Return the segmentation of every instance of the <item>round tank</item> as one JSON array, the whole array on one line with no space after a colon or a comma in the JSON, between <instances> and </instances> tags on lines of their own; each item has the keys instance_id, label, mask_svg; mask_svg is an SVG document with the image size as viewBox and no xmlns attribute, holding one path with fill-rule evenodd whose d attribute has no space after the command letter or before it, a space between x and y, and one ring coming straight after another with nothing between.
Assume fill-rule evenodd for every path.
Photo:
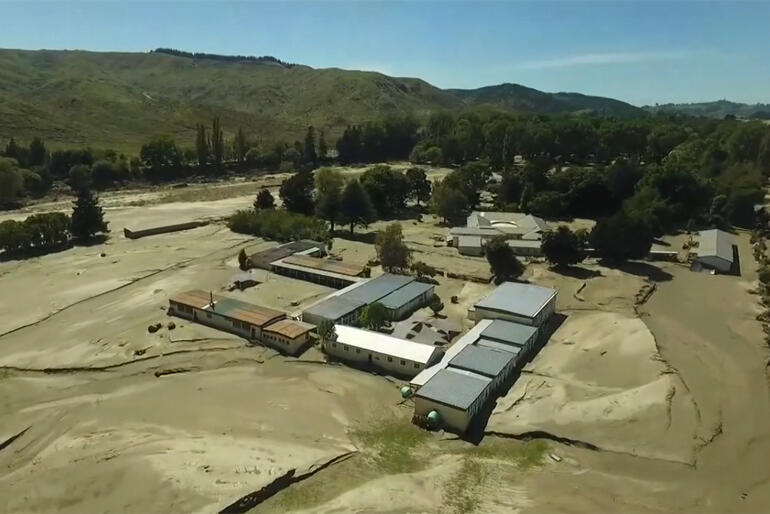
<instances>
[{"instance_id":1,"label":"round tank","mask_svg":"<svg viewBox=\"0 0 770 514\"><path fill-rule=\"evenodd\" d=\"M402 398L409 398L413 393L412 389L411 388L407 386L403 386L400 390Z\"/></svg>"},{"instance_id":2,"label":"round tank","mask_svg":"<svg viewBox=\"0 0 770 514\"><path fill-rule=\"evenodd\" d=\"M427 418L428 422L433 425L437 424L440 420L441 416L440 415L437 411L433 410L428 413Z\"/></svg>"}]
</instances>

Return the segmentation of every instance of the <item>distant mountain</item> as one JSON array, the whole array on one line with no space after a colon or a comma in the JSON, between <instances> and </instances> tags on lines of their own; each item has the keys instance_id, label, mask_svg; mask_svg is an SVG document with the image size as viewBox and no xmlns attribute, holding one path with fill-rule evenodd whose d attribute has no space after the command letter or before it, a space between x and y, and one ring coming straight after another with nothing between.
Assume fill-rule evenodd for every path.
<instances>
[{"instance_id":1,"label":"distant mountain","mask_svg":"<svg viewBox=\"0 0 770 514\"><path fill-rule=\"evenodd\" d=\"M348 124L365 122L385 115L412 113L420 118L442 109L453 110L482 105L511 112L551 113L592 111L604 115L646 115L644 111L620 101L571 93L546 93L514 84L506 84L471 90L442 90L420 79L390 77L379 73L336 69L317 69L284 62L274 57L223 56L208 54L192 54L167 48L147 53L0 50L0 139L14 137L24 141L38 135L54 145L87 145L135 152L150 135L161 133L172 135L183 146L193 146L195 124L220 115L225 131L232 133L242 126L246 132L267 139L301 140L308 125L324 130L332 142Z\"/></svg>"},{"instance_id":2,"label":"distant mountain","mask_svg":"<svg viewBox=\"0 0 770 514\"><path fill-rule=\"evenodd\" d=\"M665 104L657 104L654 106L645 106L642 108L652 113L663 112L676 112L689 115L717 118L722 118L727 115L735 116L739 118L754 119L770 119L770 104L752 104L738 103L725 100L696 103L689 103L675 104L671 103Z\"/></svg>"},{"instance_id":3,"label":"distant mountain","mask_svg":"<svg viewBox=\"0 0 770 514\"><path fill-rule=\"evenodd\" d=\"M516 112L554 113L569 112L592 112L600 115L625 117L645 115L643 110L630 104L617 100L609 98L585 95L577 93L548 93L517 84L506 83L500 85L484 87L470 90L458 89L451 89L445 90L460 98L466 105L488 105Z\"/></svg>"}]
</instances>

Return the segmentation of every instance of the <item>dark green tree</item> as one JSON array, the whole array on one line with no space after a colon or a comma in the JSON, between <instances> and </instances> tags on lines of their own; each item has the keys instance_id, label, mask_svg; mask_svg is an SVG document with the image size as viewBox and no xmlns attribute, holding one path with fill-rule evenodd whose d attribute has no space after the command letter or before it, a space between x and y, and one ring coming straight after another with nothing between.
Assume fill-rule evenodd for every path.
<instances>
[{"instance_id":1,"label":"dark green tree","mask_svg":"<svg viewBox=\"0 0 770 514\"><path fill-rule=\"evenodd\" d=\"M309 173L296 173L281 184L279 194L285 208L289 211L306 215L310 215L314 212L313 189L313 175Z\"/></svg>"},{"instance_id":2,"label":"dark green tree","mask_svg":"<svg viewBox=\"0 0 770 514\"><path fill-rule=\"evenodd\" d=\"M388 322L388 312L384 305L378 301L369 305L362 310L360 317L360 321L361 325L371 330L378 331Z\"/></svg>"},{"instance_id":3,"label":"dark green tree","mask_svg":"<svg viewBox=\"0 0 770 514\"><path fill-rule=\"evenodd\" d=\"M368 194L359 181L354 179L347 183L343 191L340 204L340 211L342 218L350 224L350 232L353 233L355 225L367 226L374 218L374 209Z\"/></svg>"},{"instance_id":4,"label":"dark green tree","mask_svg":"<svg viewBox=\"0 0 770 514\"><path fill-rule=\"evenodd\" d=\"M267 188L263 188L257 195L254 204L254 210L266 209L270 209L274 208L275 204L275 200L271 192Z\"/></svg>"},{"instance_id":5,"label":"dark green tree","mask_svg":"<svg viewBox=\"0 0 770 514\"><path fill-rule=\"evenodd\" d=\"M177 147L173 139L167 136L160 135L154 137L148 142L143 145L140 151L141 160L150 168L154 176L160 177L173 175L179 167L181 163L181 153Z\"/></svg>"},{"instance_id":6,"label":"dark green tree","mask_svg":"<svg viewBox=\"0 0 770 514\"><path fill-rule=\"evenodd\" d=\"M566 226L561 225L554 231L548 231L543 234L541 249L546 258L551 265L558 267L574 265L582 261L585 257L585 253L580 238Z\"/></svg>"},{"instance_id":7,"label":"dark green tree","mask_svg":"<svg viewBox=\"0 0 770 514\"><path fill-rule=\"evenodd\" d=\"M196 124L196 135L195 146L198 165L201 167L207 166L210 155L210 143L206 131L206 127L201 123Z\"/></svg>"},{"instance_id":8,"label":"dark green tree","mask_svg":"<svg viewBox=\"0 0 770 514\"><path fill-rule=\"evenodd\" d=\"M322 129L319 134L319 139L318 146L319 150L318 153L318 157L322 162L327 158L328 154L328 145L325 139L325 135Z\"/></svg>"},{"instance_id":9,"label":"dark green tree","mask_svg":"<svg viewBox=\"0 0 770 514\"><path fill-rule=\"evenodd\" d=\"M426 202L430 200L431 192L431 185L424 170L417 167L411 167L406 172L406 177L409 188L409 197L418 203L418 207L421 202Z\"/></svg>"},{"instance_id":10,"label":"dark green tree","mask_svg":"<svg viewBox=\"0 0 770 514\"><path fill-rule=\"evenodd\" d=\"M647 224L640 220L631 217L624 213L620 212L609 218L600 219L592 230L589 237L590 243L599 257L616 262L621 262L633 259L640 259L646 257L651 247L653 240L653 234Z\"/></svg>"},{"instance_id":11,"label":"dark green tree","mask_svg":"<svg viewBox=\"0 0 770 514\"><path fill-rule=\"evenodd\" d=\"M248 256L245 251L245 249L241 249L238 255L239 268L244 271L249 269L249 260Z\"/></svg>"},{"instance_id":12,"label":"dark green tree","mask_svg":"<svg viewBox=\"0 0 770 514\"><path fill-rule=\"evenodd\" d=\"M103 220L103 211L96 196L88 189L80 189L74 205L71 221L71 232L74 237L83 240L88 240L98 233L108 233L108 223Z\"/></svg>"},{"instance_id":13,"label":"dark green tree","mask_svg":"<svg viewBox=\"0 0 770 514\"><path fill-rule=\"evenodd\" d=\"M409 184L405 175L385 165L377 165L367 170L360 178L361 185L366 189L377 213L382 218L386 218L398 212L404 208L406 199L409 193Z\"/></svg>"},{"instance_id":14,"label":"dark green tree","mask_svg":"<svg viewBox=\"0 0 770 514\"><path fill-rule=\"evenodd\" d=\"M309 126L305 137L303 153L303 162L313 164L317 163L317 156L315 142L315 132L313 126Z\"/></svg>"},{"instance_id":15,"label":"dark green tree","mask_svg":"<svg viewBox=\"0 0 770 514\"><path fill-rule=\"evenodd\" d=\"M239 165L243 163L245 159L246 154L248 150L248 143L244 132L242 128L239 128L237 133L235 137L234 146L237 161Z\"/></svg>"},{"instance_id":16,"label":"dark green tree","mask_svg":"<svg viewBox=\"0 0 770 514\"><path fill-rule=\"evenodd\" d=\"M68 178L68 185L76 192L89 189L93 182L91 166L79 164L72 167L70 170Z\"/></svg>"},{"instance_id":17,"label":"dark green tree","mask_svg":"<svg viewBox=\"0 0 770 514\"><path fill-rule=\"evenodd\" d=\"M0 208L8 208L15 207L24 191L24 180L21 172L19 171L17 162L13 159L7 158L0 158Z\"/></svg>"},{"instance_id":18,"label":"dark green tree","mask_svg":"<svg viewBox=\"0 0 770 514\"><path fill-rule=\"evenodd\" d=\"M211 154L213 162L218 171L220 169L224 159L225 145L223 131L221 127L219 117L215 117L212 122L211 143Z\"/></svg>"},{"instance_id":19,"label":"dark green tree","mask_svg":"<svg viewBox=\"0 0 770 514\"><path fill-rule=\"evenodd\" d=\"M402 272L409 269L410 256L411 252L404 242L402 228L399 223L391 223L384 230L378 232L375 241L375 249L379 260L384 270L388 272Z\"/></svg>"},{"instance_id":20,"label":"dark green tree","mask_svg":"<svg viewBox=\"0 0 770 514\"><path fill-rule=\"evenodd\" d=\"M446 223L453 223L460 222L467 213L469 209L469 202L462 192L457 189L450 183L445 180L438 183L434 186L431 201L431 211L441 218Z\"/></svg>"},{"instance_id":21,"label":"dark green tree","mask_svg":"<svg viewBox=\"0 0 770 514\"><path fill-rule=\"evenodd\" d=\"M330 320L324 319L317 327L317 333L320 340L322 344L326 342L331 342L336 341L337 337L335 326L334 322Z\"/></svg>"},{"instance_id":22,"label":"dark green tree","mask_svg":"<svg viewBox=\"0 0 770 514\"><path fill-rule=\"evenodd\" d=\"M511 248L507 243L505 236L498 236L491 240L486 247L486 256L489 263L491 272L494 277L497 284L506 281L517 279L524 272L524 266L516 257Z\"/></svg>"},{"instance_id":23,"label":"dark green tree","mask_svg":"<svg viewBox=\"0 0 770 514\"><path fill-rule=\"evenodd\" d=\"M44 143L42 139L38 137L36 137L31 140L29 147L28 164L31 167L44 165L48 159L48 154Z\"/></svg>"},{"instance_id":24,"label":"dark green tree","mask_svg":"<svg viewBox=\"0 0 770 514\"><path fill-rule=\"evenodd\" d=\"M434 295L428 305L432 312L435 317L444 309L444 305L439 296L438 295Z\"/></svg>"}]
</instances>

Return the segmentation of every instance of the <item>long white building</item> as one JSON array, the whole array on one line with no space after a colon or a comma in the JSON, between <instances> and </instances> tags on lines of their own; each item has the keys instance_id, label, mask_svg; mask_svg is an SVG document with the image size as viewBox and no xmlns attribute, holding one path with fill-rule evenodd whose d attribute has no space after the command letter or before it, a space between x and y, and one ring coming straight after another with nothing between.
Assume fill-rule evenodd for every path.
<instances>
[{"instance_id":1,"label":"long white building","mask_svg":"<svg viewBox=\"0 0 770 514\"><path fill-rule=\"evenodd\" d=\"M324 342L324 349L327 354L339 360L364 367L373 367L394 375L405 377L412 377L424 369L439 361L444 353L439 348L394 337L388 335L344 325L335 324L336 340Z\"/></svg>"}]
</instances>

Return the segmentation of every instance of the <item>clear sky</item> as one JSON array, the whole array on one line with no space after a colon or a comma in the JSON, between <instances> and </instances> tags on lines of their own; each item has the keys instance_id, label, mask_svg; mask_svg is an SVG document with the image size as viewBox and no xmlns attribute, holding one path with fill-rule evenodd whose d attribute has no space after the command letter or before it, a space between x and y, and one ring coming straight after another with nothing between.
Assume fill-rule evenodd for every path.
<instances>
[{"instance_id":1,"label":"clear sky","mask_svg":"<svg viewBox=\"0 0 770 514\"><path fill-rule=\"evenodd\" d=\"M392 75L420 77L442 88L471 88L511 81L546 91L574 91L612 97L638 104L726 99L750 103L770 101L770 1L738 2L657 2L653 1L599 2L459 2L294 1L272 2L193 1L186 2L117 0L44 2L31 0L19 3L0 0L1 48L143 51L158 47L223 54L268 55L311 66L374 70Z\"/></svg>"}]
</instances>

